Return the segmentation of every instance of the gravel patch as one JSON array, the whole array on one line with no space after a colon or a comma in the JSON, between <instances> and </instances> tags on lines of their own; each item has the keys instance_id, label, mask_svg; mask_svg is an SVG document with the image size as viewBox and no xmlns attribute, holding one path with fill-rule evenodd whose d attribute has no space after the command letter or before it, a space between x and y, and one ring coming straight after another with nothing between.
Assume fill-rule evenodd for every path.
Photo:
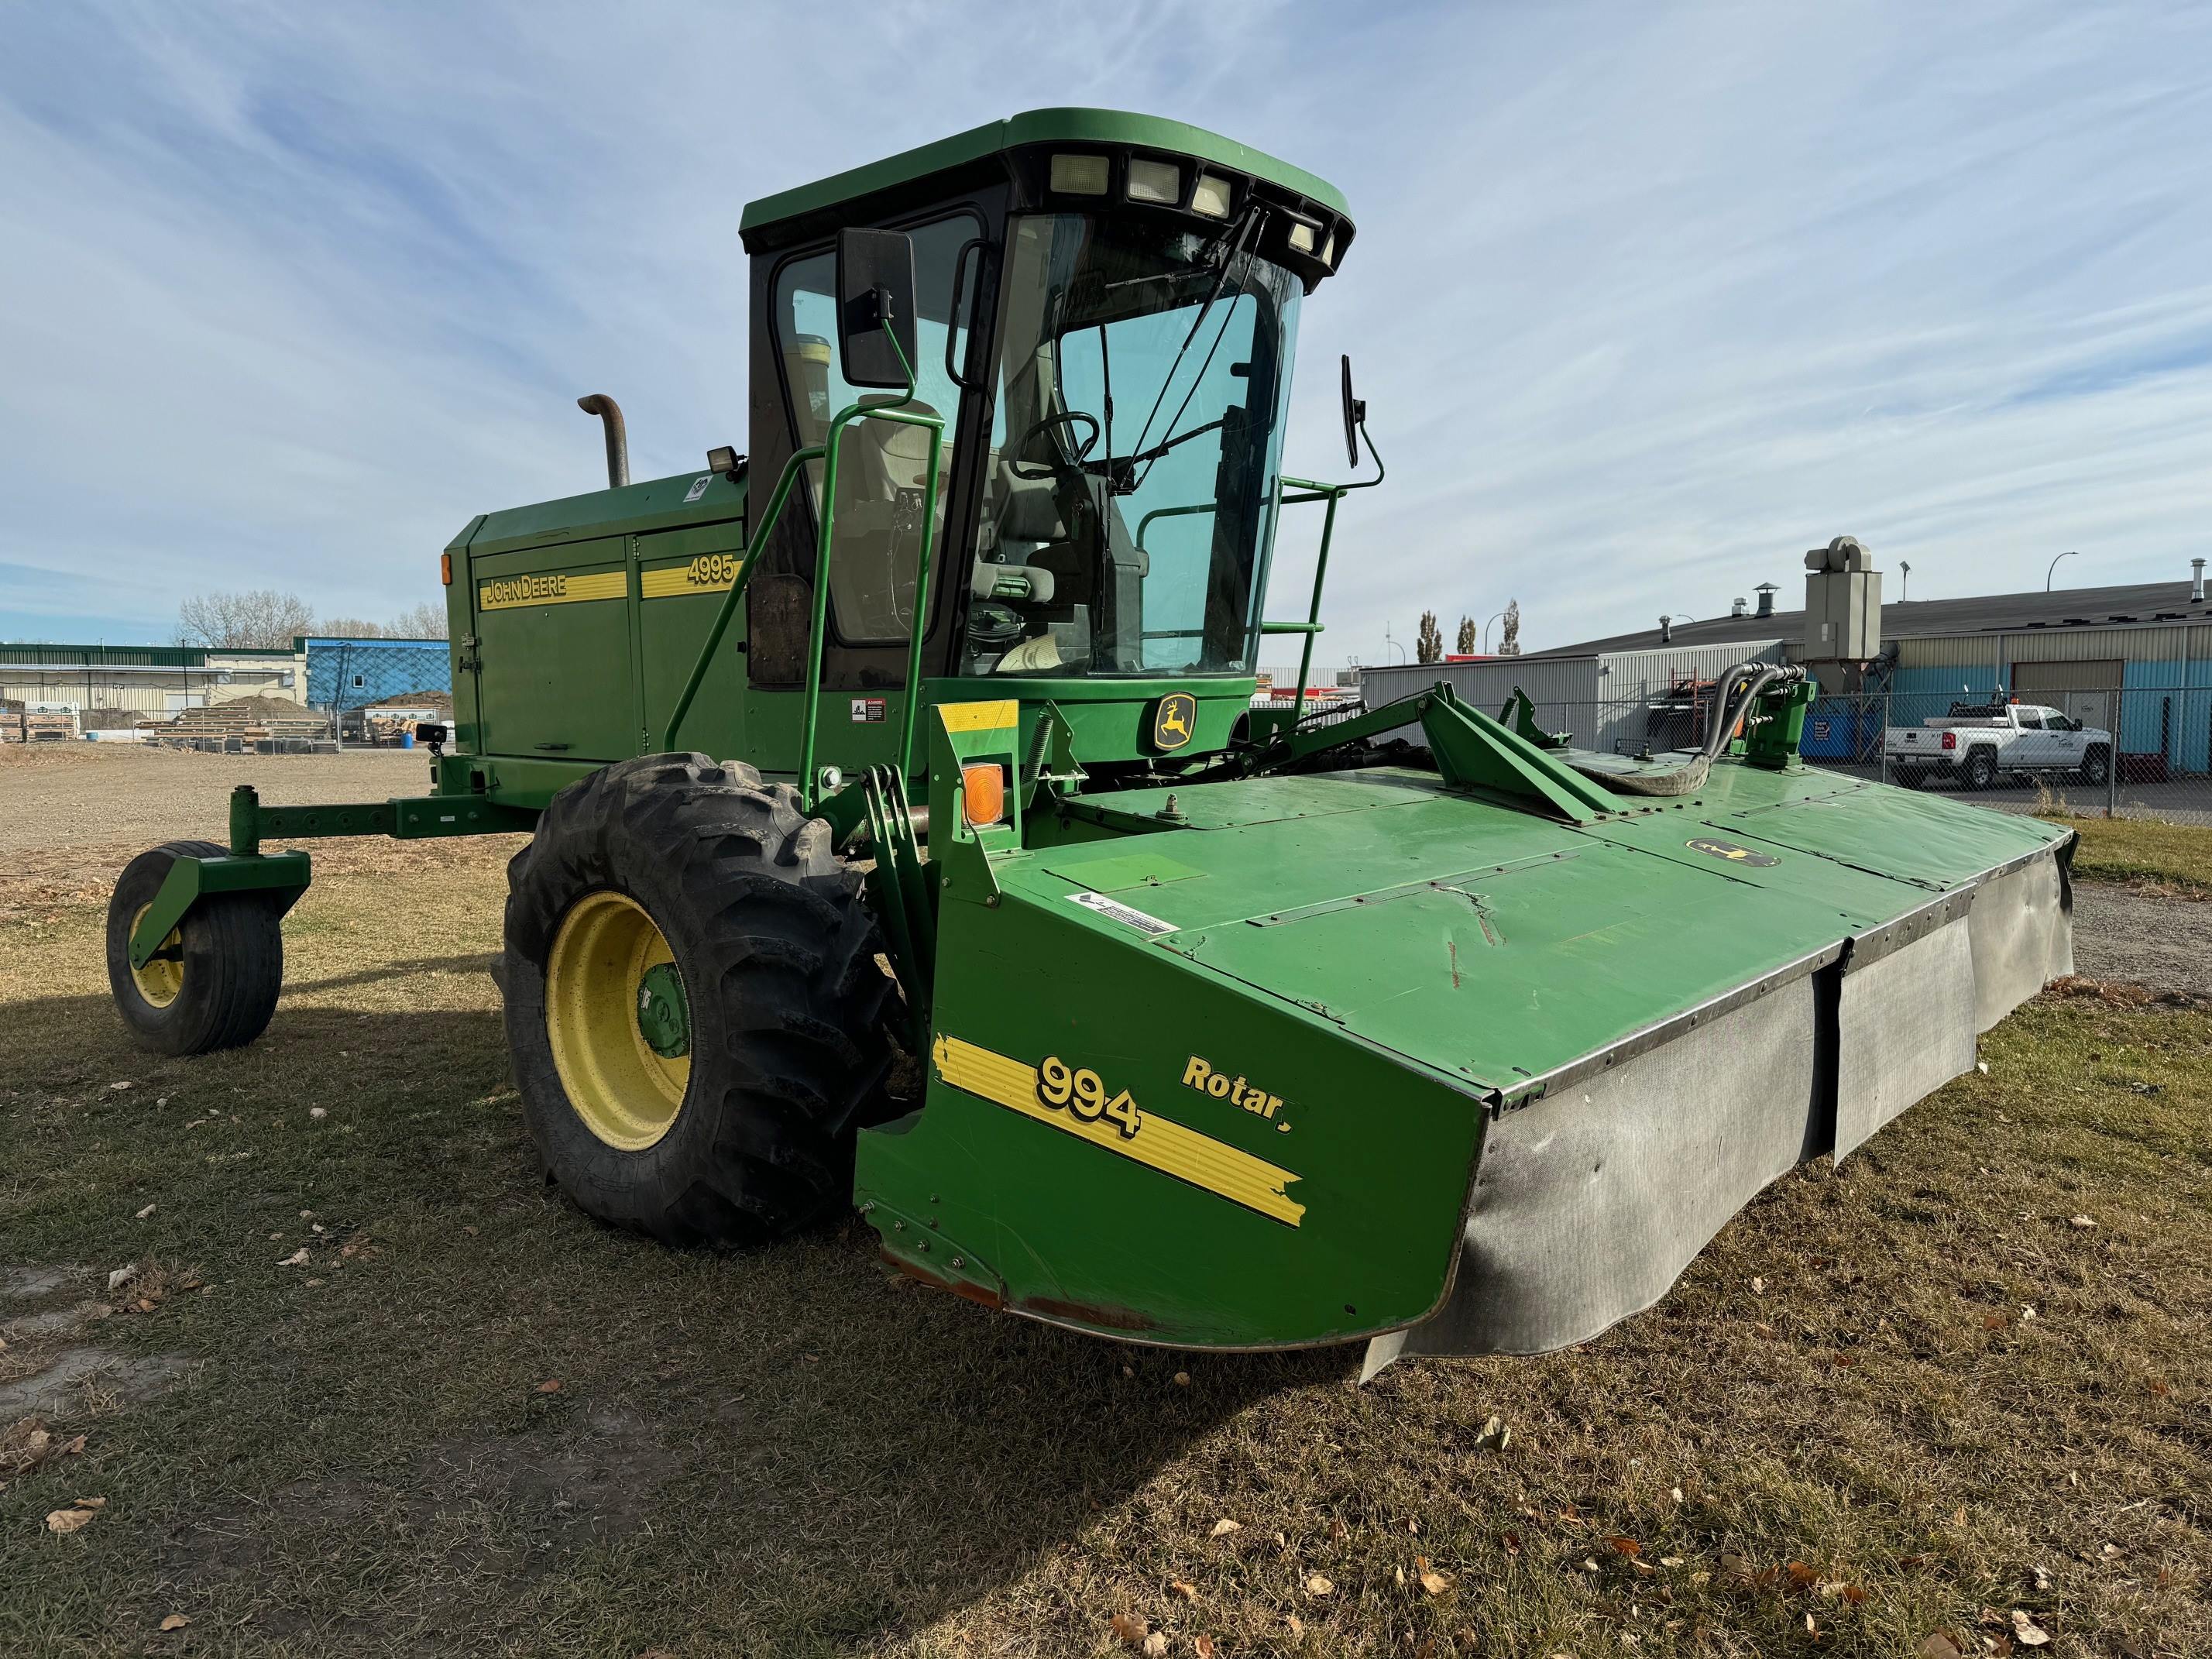
<instances>
[{"instance_id":1,"label":"gravel patch","mask_svg":"<svg viewBox=\"0 0 2212 1659\"><path fill-rule=\"evenodd\" d=\"M2212 902L2144 896L2117 883L2077 882L2075 888L2074 956L2075 972L2088 978L2141 983L2160 992L2179 991L2212 997Z\"/></svg>"}]
</instances>

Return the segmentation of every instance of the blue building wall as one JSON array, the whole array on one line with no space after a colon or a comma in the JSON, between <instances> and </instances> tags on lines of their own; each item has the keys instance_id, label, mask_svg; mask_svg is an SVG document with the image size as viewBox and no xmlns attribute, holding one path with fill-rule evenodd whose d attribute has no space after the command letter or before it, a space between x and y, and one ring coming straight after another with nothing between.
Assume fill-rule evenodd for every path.
<instances>
[{"instance_id":1,"label":"blue building wall","mask_svg":"<svg viewBox=\"0 0 2212 1659\"><path fill-rule=\"evenodd\" d=\"M2171 769L2192 774L2212 773L2212 655L2189 658L2124 659L2117 738L2122 755L2163 756ZM1889 714L1893 724L1911 725L1945 714L1953 701L1991 696L2009 687L2010 671L1988 665L1924 664L1895 670ZM1805 752L1814 757L1815 748L1809 733ZM1828 712L1825 704L1815 706L1815 714ZM1841 727L1830 728L1840 738Z\"/></svg>"},{"instance_id":2,"label":"blue building wall","mask_svg":"<svg viewBox=\"0 0 2212 1659\"><path fill-rule=\"evenodd\" d=\"M356 708L413 693L452 690L451 662L447 641L332 638L309 636L303 642L307 662L307 701L316 708Z\"/></svg>"}]
</instances>

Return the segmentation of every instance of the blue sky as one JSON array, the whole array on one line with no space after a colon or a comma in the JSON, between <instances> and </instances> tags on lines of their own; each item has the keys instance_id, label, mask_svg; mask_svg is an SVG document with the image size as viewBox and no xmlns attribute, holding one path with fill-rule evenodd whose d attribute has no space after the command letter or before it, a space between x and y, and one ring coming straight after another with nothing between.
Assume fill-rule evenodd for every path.
<instances>
[{"instance_id":1,"label":"blue sky","mask_svg":"<svg viewBox=\"0 0 2212 1659\"><path fill-rule=\"evenodd\" d=\"M16 6L0 13L0 638L164 640L185 594L215 587L289 586L325 612L382 617L434 594L436 551L476 512L592 487L598 434L572 399L598 389L623 401L639 477L693 468L710 444L744 442L741 205L746 199L1026 106L1085 102L1169 114L1216 128L1316 170L1346 190L1362 233L1345 270L1306 306L1289 461L1297 471L1338 472L1333 363L1351 350L1392 477L1343 514L1322 657L1380 660L1426 606L1483 619L1517 597L1532 647L1649 624L1663 610L1709 617L1765 580L1796 602L1804 549L1852 532L1925 598L2036 586L2052 552L2074 583L2180 579L2212 540L2212 9L2201 5L1273 5L957 8L896 1L860 9L519 4ZM1276 566L1273 614L1302 614L1311 535L1293 531Z\"/></svg>"}]
</instances>

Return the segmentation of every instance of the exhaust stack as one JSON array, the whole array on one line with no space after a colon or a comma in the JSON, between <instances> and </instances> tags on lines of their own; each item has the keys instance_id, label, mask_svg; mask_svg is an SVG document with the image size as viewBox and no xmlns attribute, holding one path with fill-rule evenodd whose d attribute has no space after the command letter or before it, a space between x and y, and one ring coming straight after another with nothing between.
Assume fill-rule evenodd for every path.
<instances>
[{"instance_id":1,"label":"exhaust stack","mask_svg":"<svg viewBox=\"0 0 2212 1659\"><path fill-rule=\"evenodd\" d=\"M2191 603L2203 603L2205 599L2205 560L2203 556L2191 559L2192 576Z\"/></svg>"},{"instance_id":2,"label":"exhaust stack","mask_svg":"<svg viewBox=\"0 0 2212 1659\"><path fill-rule=\"evenodd\" d=\"M604 394L592 394L578 398L577 406L586 413L599 416L604 423L609 488L620 488L629 483L625 425L622 411L614 399Z\"/></svg>"}]
</instances>

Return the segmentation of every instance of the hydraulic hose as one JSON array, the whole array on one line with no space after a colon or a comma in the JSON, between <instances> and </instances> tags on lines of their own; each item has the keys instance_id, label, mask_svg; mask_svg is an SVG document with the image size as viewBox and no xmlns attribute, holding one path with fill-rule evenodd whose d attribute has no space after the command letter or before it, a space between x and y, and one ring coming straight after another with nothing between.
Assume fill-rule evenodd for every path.
<instances>
[{"instance_id":1,"label":"hydraulic hose","mask_svg":"<svg viewBox=\"0 0 2212 1659\"><path fill-rule=\"evenodd\" d=\"M1573 769L1616 793L1668 798L1693 793L1703 786L1711 764L1759 696L1775 682L1794 683L1804 678L1803 667L1747 661L1729 668L1717 683L1716 714L1698 752L1687 763L1665 770L1648 773L1623 773L1568 760ZM1747 677L1748 681L1738 693L1734 688Z\"/></svg>"}]
</instances>

